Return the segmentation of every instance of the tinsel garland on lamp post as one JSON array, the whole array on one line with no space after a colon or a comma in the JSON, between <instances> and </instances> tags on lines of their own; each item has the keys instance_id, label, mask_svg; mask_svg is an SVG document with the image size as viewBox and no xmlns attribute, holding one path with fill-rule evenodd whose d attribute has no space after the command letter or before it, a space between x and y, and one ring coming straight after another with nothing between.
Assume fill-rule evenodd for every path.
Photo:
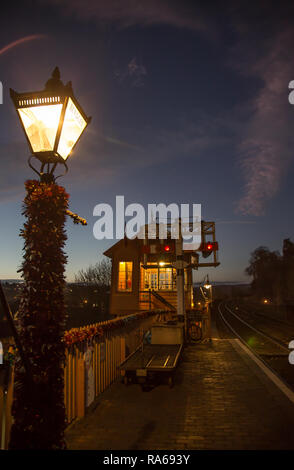
<instances>
[{"instance_id":1,"label":"tinsel garland on lamp post","mask_svg":"<svg viewBox=\"0 0 294 470\"><path fill-rule=\"evenodd\" d=\"M65 449L64 432L66 426L64 400L64 373L65 347L62 337L64 332L66 316L64 301L65 271L66 256L63 250L67 237L64 228L69 197L64 188L54 183L48 184L33 180L26 182L27 194L24 201L24 213L26 220L21 235L24 239L24 259L21 270L25 283L17 319L19 336L30 364L32 379L28 378L20 359L16 360L14 399L12 410L13 420L10 442L10 449Z\"/></svg>"}]
</instances>

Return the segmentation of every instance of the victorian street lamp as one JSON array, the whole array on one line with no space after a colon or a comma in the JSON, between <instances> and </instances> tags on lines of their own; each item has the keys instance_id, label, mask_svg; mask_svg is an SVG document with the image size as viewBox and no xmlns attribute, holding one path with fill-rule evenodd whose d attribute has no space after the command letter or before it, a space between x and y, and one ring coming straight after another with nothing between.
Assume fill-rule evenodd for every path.
<instances>
[{"instance_id":1,"label":"victorian street lamp","mask_svg":"<svg viewBox=\"0 0 294 470\"><path fill-rule=\"evenodd\" d=\"M41 182L50 182L54 181L53 173L58 163L65 166L66 172L68 169L66 162L86 127L90 122L91 118L87 117L74 95L71 82L64 85L60 79L60 73L57 66L53 72L51 78L46 82L45 89L41 91L24 93L18 93L10 88L10 94L26 136L29 146L32 155L29 158L29 165L41 178ZM32 156L41 163L40 171L36 170L31 163Z\"/></svg>"},{"instance_id":2,"label":"victorian street lamp","mask_svg":"<svg viewBox=\"0 0 294 470\"><path fill-rule=\"evenodd\" d=\"M9 449L56 449L65 447L64 434L66 419L64 404L64 374L65 346L62 340L66 321L66 311L64 299L66 255L64 249L66 238L65 225L66 215L70 215L76 223L86 224L85 220L68 210L68 195L63 187L56 184L54 174L57 165L62 164L67 172L67 160L90 120L85 114L73 94L71 83L65 85L61 82L59 71L56 67L51 77L47 82L44 90L39 92L21 93L10 90L12 99L27 139L31 153L29 160L30 167L40 176L40 180L30 180L26 182L26 194L23 207L23 214L27 218L20 236L24 237L24 260L20 271L24 280L24 285L17 317L18 323L17 334L18 342L21 347L15 365L15 381L14 400L12 409L13 421ZM31 165L32 158L40 162L39 170Z\"/></svg>"},{"instance_id":3,"label":"victorian street lamp","mask_svg":"<svg viewBox=\"0 0 294 470\"><path fill-rule=\"evenodd\" d=\"M210 285L208 274L207 276L206 283L204 284L204 288L208 290L209 289L211 288L211 283Z\"/></svg>"}]
</instances>

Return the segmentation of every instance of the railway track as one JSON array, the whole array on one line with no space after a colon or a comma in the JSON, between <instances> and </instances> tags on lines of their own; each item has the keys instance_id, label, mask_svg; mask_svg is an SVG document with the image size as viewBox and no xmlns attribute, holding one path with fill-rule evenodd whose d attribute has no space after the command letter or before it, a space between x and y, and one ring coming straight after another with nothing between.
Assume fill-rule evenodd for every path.
<instances>
[{"instance_id":1,"label":"railway track","mask_svg":"<svg viewBox=\"0 0 294 470\"><path fill-rule=\"evenodd\" d=\"M242 343L248 349L280 378L294 389L294 366L289 363L289 355L290 351L289 347L289 343L257 327L247 320L243 318L234 311L226 303L222 302L218 305L218 311L221 321L233 337L237 337Z\"/></svg>"},{"instance_id":2,"label":"railway track","mask_svg":"<svg viewBox=\"0 0 294 470\"><path fill-rule=\"evenodd\" d=\"M254 326L261 331L287 347L288 347L289 343L294 337L294 325L288 322L283 321L279 319L274 318L253 310L249 310L243 306L230 302L227 306L241 317L241 318L246 320ZM274 336L272 333L274 330Z\"/></svg>"}]
</instances>

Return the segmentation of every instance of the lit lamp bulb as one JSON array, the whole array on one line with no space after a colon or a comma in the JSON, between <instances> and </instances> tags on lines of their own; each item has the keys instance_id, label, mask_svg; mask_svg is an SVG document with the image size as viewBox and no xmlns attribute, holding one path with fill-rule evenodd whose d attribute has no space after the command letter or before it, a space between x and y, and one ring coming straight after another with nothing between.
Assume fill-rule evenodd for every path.
<instances>
[{"instance_id":1,"label":"lit lamp bulb","mask_svg":"<svg viewBox=\"0 0 294 470\"><path fill-rule=\"evenodd\" d=\"M46 182L54 180L53 173L57 164L60 163L64 165L67 171L67 166L66 162L85 129L90 122L91 118L86 116L79 103L73 93L71 82L69 82L65 85L61 82L59 69L56 67L53 72L51 77L46 83L44 89L40 91L19 93L11 89L10 94L24 131L30 148L31 154L29 161L29 166ZM38 159L42 165L39 173L30 163L32 157ZM43 171L45 165L48 165L46 175ZM50 172L50 164L53 165Z\"/></svg>"}]
</instances>

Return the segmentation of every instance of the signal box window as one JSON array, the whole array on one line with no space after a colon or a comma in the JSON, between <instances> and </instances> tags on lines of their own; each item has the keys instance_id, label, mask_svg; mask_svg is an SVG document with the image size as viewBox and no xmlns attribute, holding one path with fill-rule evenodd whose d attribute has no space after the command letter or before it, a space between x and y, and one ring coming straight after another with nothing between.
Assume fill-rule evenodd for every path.
<instances>
[{"instance_id":1,"label":"signal box window","mask_svg":"<svg viewBox=\"0 0 294 470\"><path fill-rule=\"evenodd\" d=\"M122 262L119 262L118 285L118 290L121 291L128 292L132 291L132 280L133 262L126 262L120 261Z\"/></svg>"},{"instance_id":2,"label":"signal box window","mask_svg":"<svg viewBox=\"0 0 294 470\"><path fill-rule=\"evenodd\" d=\"M161 268L155 267L157 268L151 268L144 270L144 289L161 290L175 290L176 286L176 270L171 268L165 268L159 267Z\"/></svg>"}]
</instances>

